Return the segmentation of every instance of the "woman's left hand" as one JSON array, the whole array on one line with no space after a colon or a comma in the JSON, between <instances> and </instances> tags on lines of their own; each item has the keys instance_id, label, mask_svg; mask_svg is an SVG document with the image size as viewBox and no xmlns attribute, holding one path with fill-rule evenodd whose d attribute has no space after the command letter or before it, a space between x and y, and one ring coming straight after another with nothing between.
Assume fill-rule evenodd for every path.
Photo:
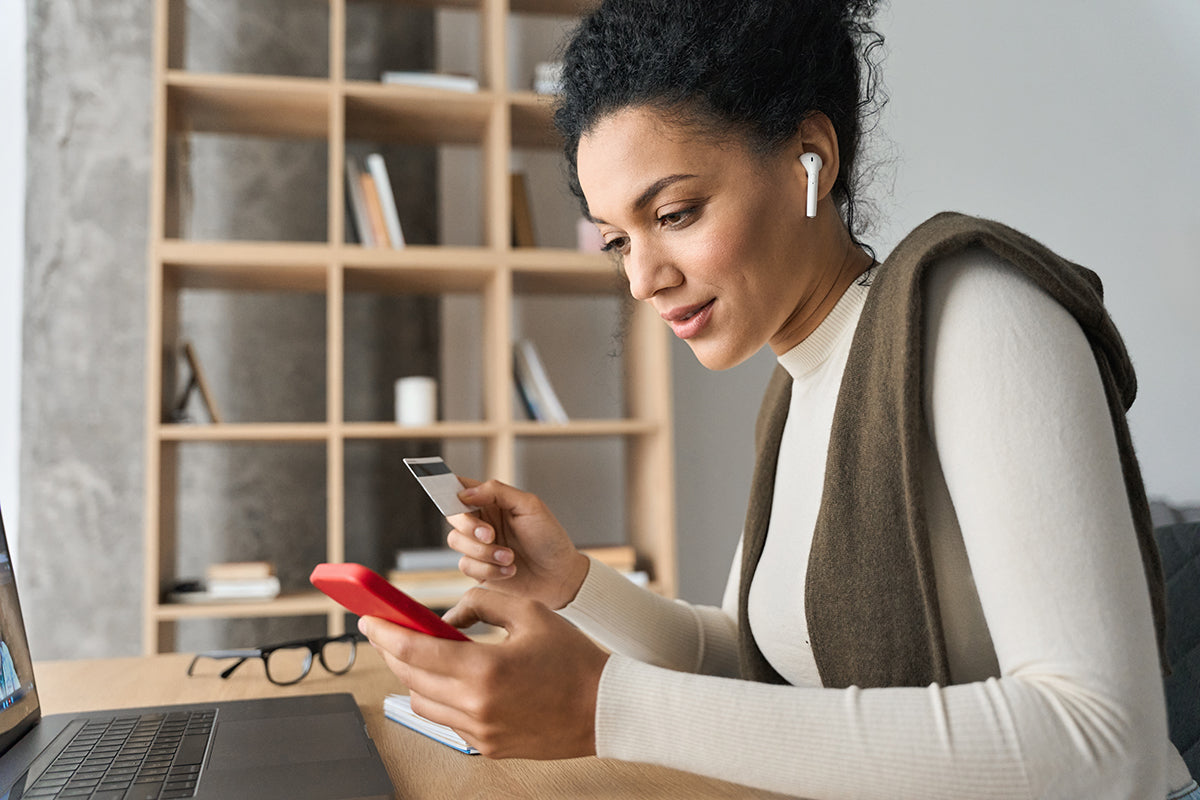
<instances>
[{"instance_id":1,"label":"woman's left hand","mask_svg":"<svg viewBox=\"0 0 1200 800\"><path fill-rule=\"evenodd\" d=\"M519 757L540 759L569 758L595 754L594 724L598 686L608 655L587 637L541 603L476 586L444 617L452 624L463 628L479 621L507 629L508 637L496 644L447 640L413 631L378 618L363 617L358 628L382 654L390 669L409 689L415 713L450 727L489 758Z\"/></svg>"}]
</instances>

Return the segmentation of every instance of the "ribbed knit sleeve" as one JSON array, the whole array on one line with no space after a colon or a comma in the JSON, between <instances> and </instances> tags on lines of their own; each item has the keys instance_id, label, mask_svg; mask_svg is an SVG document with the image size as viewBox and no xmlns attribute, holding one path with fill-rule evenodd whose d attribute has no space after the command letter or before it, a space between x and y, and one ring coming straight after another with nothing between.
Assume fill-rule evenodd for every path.
<instances>
[{"instance_id":1,"label":"ribbed knit sleeve","mask_svg":"<svg viewBox=\"0 0 1200 800\"><path fill-rule=\"evenodd\" d=\"M589 572L574 601L559 612L605 647L646 663L674 670L736 676L738 671L735 619L724 609L708 606L697 606L667 599L638 587L618 572L592 558Z\"/></svg>"}]
</instances>

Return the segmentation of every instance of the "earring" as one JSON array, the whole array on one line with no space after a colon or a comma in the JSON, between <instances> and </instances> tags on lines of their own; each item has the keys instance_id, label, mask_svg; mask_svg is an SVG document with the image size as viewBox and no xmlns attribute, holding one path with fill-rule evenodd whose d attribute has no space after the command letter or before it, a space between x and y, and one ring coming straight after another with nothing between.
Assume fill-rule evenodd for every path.
<instances>
[{"instance_id":1,"label":"earring","mask_svg":"<svg viewBox=\"0 0 1200 800\"><path fill-rule=\"evenodd\" d=\"M813 152L806 152L799 157L806 170L807 176L807 217L815 218L817 209L819 182L819 173L823 165L820 155Z\"/></svg>"}]
</instances>

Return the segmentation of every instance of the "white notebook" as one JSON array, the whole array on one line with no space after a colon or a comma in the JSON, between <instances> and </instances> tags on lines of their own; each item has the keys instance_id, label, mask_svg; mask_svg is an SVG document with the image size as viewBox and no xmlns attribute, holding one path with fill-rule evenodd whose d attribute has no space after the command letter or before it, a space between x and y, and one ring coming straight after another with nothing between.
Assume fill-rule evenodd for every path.
<instances>
[{"instance_id":1,"label":"white notebook","mask_svg":"<svg viewBox=\"0 0 1200 800\"><path fill-rule=\"evenodd\" d=\"M406 695L392 694L385 697L384 710L386 717L428 737L466 754L479 754L478 750L471 746L449 727L435 723L412 711L410 697Z\"/></svg>"}]
</instances>

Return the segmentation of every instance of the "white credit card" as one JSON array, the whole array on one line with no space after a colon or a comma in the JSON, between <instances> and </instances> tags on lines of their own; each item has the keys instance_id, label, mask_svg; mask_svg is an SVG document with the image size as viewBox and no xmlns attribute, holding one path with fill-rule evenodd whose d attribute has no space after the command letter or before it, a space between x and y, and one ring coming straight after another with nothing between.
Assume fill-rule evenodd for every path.
<instances>
[{"instance_id":1,"label":"white credit card","mask_svg":"<svg viewBox=\"0 0 1200 800\"><path fill-rule=\"evenodd\" d=\"M441 457L407 458L402 460L444 516L448 517L457 514L475 512L478 507L468 506L461 502L456 495L465 487Z\"/></svg>"}]
</instances>

